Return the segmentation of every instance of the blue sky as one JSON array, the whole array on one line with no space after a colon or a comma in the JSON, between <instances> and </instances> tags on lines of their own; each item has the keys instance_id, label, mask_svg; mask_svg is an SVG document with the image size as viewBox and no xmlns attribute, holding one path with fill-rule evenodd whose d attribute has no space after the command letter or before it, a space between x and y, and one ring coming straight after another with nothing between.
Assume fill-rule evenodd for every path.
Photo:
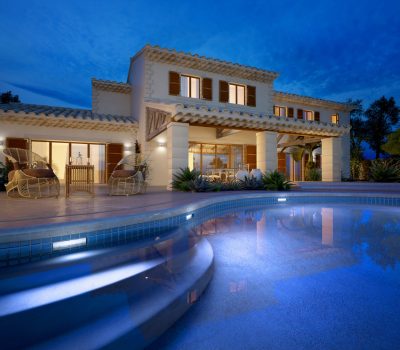
<instances>
[{"instance_id":1,"label":"blue sky","mask_svg":"<svg viewBox=\"0 0 400 350\"><path fill-rule=\"evenodd\" d=\"M365 106L382 95L393 96L400 105L400 0L364 1L360 0L310 1L184 1L96 1L0 0L0 91L11 90L21 96L22 102L91 108L91 77L126 82L130 57L147 43L276 71L281 73L275 84L276 89L290 92L343 101L349 98L363 99Z\"/></svg>"}]
</instances>

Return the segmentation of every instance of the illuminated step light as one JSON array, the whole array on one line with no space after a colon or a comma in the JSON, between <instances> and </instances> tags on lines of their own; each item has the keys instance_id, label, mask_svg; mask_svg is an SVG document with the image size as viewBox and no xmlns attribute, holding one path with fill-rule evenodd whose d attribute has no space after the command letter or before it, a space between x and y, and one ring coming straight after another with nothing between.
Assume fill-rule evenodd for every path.
<instances>
[{"instance_id":1,"label":"illuminated step light","mask_svg":"<svg viewBox=\"0 0 400 350\"><path fill-rule=\"evenodd\" d=\"M53 242L53 250L60 250L86 245L87 243L87 242L86 238L81 238L77 239L74 239L66 241Z\"/></svg>"},{"instance_id":2,"label":"illuminated step light","mask_svg":"<svg viewBox=\"0 0 400 350\"><path fill-rule=\"evenodd\" d=\"M285 198L278 198L277 201L280 202L286 202L287 199Z\"/></svg>"},{"instance_id":3,"label":"illuminated step light","mask_svg":"<svg viewBox=\"0 0 400 350\"><path fill-rule=\"evenodd\" d=\"M186 220L189 220L193 218L194 214L190 214L186 215Z\"/></svg>"}]
</instances>

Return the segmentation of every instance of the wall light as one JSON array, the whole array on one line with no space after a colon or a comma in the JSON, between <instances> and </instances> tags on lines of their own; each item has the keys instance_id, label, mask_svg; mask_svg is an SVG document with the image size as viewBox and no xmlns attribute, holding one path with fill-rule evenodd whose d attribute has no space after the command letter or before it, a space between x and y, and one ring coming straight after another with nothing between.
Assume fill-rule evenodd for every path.
<instances>
[{"instance_id":1,"label":"wall light","mask_svg":"<svg viewBox=\"0 0 400 350\"><path fill-rule=\"evenodd\" d=\"M74 239L65 241L55 242L53 244L53 250L61 250L75 247L82 246L87 244L87 242L86 238L81 238L77 239Z\"/></svg>"},{"instance_id":2,"label":"wall light","mask_svg":"<svg viewBox=\"0 0 400 350\"><path fill-rule=\"evenodd\" d=\"M3 147L5 143L6 142L2 139L0 139L0 147Z\"/></svg>"},{"instance_id":3,"label":"wall light","mask_svg":"<svg viewBox=\"0 0 400 350\"><path fill-rule=\"evenodd\" d=\"M160 147L165 148L166 146L166 142L158 142L158 147Z\"/></svg>"}]
</instances>

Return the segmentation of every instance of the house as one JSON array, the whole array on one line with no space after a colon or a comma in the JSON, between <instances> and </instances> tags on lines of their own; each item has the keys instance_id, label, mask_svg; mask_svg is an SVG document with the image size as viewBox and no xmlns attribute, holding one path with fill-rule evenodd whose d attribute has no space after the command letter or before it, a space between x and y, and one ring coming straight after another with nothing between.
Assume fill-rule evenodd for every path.
<instances>
[{"instance_id":1,"label":"house","mask_svg":"<svg viewBox=\"0 0 400 350\"><path fill-rule=\"evenodd\" d=\"M84 162L88 160L96 167L96 182L104 183L122 155L134 152L136 139L140 145L142 158L148 159L151 171L151 185L168 186L174 173L184 167L194 168L211 176L229 176L242 168L249 170L256 168L266 171L279 170L293 180L303 180L306 158L311 156L321 169L323 181L340 181L342 177L350 177L350 159L349 116L352 105L282 92L274 91L274 80L278 77L278 73L148 45L131 58L127 81L123 83L92 79L92 110L87 110L24 104L0 105L0 147L16 147L29 148L43 156L50 162L61 180L64 176L64 167L69 161ZM294 156L295 150L308 144L319 146L310 154L304 154L300 160Z\"/></svg>"}]
</instances>

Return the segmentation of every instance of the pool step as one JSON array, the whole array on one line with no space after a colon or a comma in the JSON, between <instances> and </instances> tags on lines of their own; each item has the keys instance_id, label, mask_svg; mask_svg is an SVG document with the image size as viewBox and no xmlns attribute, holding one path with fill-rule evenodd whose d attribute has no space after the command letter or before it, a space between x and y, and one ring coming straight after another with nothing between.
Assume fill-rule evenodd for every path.
<instances>
[{"instance_id":1,"label":"pool step","mask_svg":"<svg viewBox=\"0 0 400 350\"><path fill-rule=\"evenodd\" d=\"M2 340L2 349L19 349L29 347L40 349L95 349L105 347L139 349L149 344L171 325L183 314L203 291L212 275L213 252L207 240L201 239L187 249L187 237L179 236L160 242L155 246L136 249L123 246L90 254L74 260L54 261L28 268L25 278L20 270L16 269L13 274L9 272L4 280L0 284L0 336ZM12 287L12 281L18 281L21 288ZM173 254L162 254L172 248ZM42 284L34 277L42 276ZM53 273L57 277L47 277ZM62 271L68 271L64 276Z\"/></svg>"}]
</instances>

